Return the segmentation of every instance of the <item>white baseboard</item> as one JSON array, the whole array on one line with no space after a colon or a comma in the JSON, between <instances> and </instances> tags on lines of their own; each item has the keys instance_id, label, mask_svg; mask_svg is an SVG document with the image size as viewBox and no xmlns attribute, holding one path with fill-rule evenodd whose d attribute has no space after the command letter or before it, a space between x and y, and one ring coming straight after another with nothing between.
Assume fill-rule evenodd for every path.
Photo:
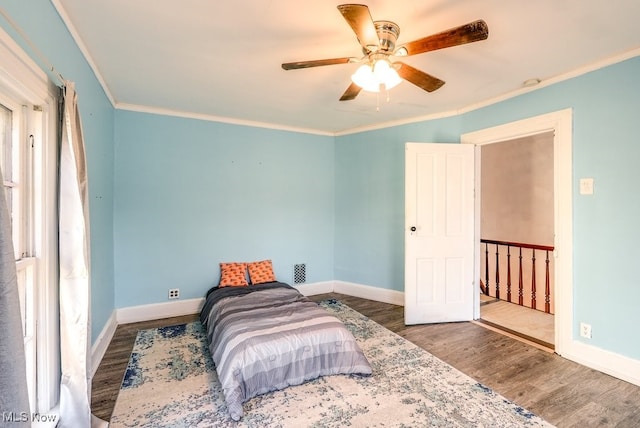
<instances>
[{"instance_id":1,"label":"white baseboard","mask_svg":"<svg viewBox=\"0 0 640 428\"><path fill-rule=\"evenodd\" d=\"M175 301L121 308L116 310L117 316L117 321L118 325L123 324L173 317L199 313L204 305L205 298L195 298L197 299L175 300Z\"/></svg>"},{"instance_id":2,"label":"white baseboard","mask_svg":"<svg viewBox=\"0 0 640 428\"><path fill-rule=\"evenodd\" d=\"M342 281L327 281L317 283L297 285L296 287L303 295L308 296L333 292L380 302L404 306L404 293L398 291L385 289L361 284Z\"/></svg>"},{"instance_id":3,"label":"white baseboard","mask_svg":"<svg viewBox=\"0 0 640 428\"><path fill-rule=\"evenodd\" d=\"M91 348L91 363L92 361L91 374L93 377L115 333L117 327L116 310L114 310L97 338Z\"/></svg>"},{"instance_id":4,"label":"white baseboard","mask_svg":"<svg viewBox=\"0 0 640 428\"><path fill-rule=\"evenodd\" d=\"M334 291L334 281L326 281L324 282L319 282L315 283L305 284L296 285L295 288L301 293L306 296L321 294L330 293Z\"/></svg>"},{"instance_id":5,"label":"white baseboard","mask_svg":"<svg viewBox=\"0 0 640 428\"><path fill-rule=\"evenodd\" d=\"M573 340L563 353L562 357L628 382L640 386L640 360L638 360L608 351L602 349L576 340Z\"/></svg>"},{"instance_id":6,"label":"white baseboard","mask_svg":"<svg viewBox=\"0 0 640 428\"><path fill-rule=\"evenodd\" d=\"M404 292L376 287L360 284L342 281L334 281L334 292L370 300L397 305L404 306Z\"/></svg>"}]
</instances>

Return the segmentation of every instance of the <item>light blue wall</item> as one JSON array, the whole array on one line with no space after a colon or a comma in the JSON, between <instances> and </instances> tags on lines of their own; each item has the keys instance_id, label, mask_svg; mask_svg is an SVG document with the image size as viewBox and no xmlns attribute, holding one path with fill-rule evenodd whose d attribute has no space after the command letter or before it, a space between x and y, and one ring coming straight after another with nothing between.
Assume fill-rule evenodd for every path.
<instances>
[{"instance_id":1,"label":"light blue wall","mask_svg":"<svg viewBox=\"0 0 640 428\"><path fill-rule=\"evenodd\" d=\"M591 323L594 337L587 343L640 360L640 343L632 329L640 320L637 304L640 300L640 282L636 262L640 257L640 229L637 225L640 217L640 196L635 187L640 181L640 121L637 116L640 111L640 58L633 59L484 108L464 114L456 119L443 119L341 137L336 141L336 279L402 291L403 277L403 181L404 177L402 143L406 141L459 142L461 134L567 108L573 108L574 248L574 335L579 341L578 326L580 321ZM596 193L592 196L579 196L577 183L580 177L594 177Z\"/></svg>"},{"instance_id":2,"label":"light blue wall","mask_svg":"<svg viewBox=\"0 0 640 428\"><path fill-rule=\"evenodd\" d=\"M114 110L98 81L50 1L46 0L17 1L13 0L0 0L0 5L25 32L30 41L65 78L75 82L77 91L85 141L89 176L89 181L91 244L92 292L92 336L94 340L104 327L114 308L113 220L113 170L114 164L113 141L113 131ZM4 19L0 17L0 26L47 72L49 64L42 64L38 55L34 53L28 43L23 40Z\"/></svg>"},{"instance_id":3,"label":"light blue wall","mask_svg":"<svg viewBox=\"0 0 640 428\"><path fill-rule=\"evenodd\" d=\"M334 182L334 139L326 137L118 110L116 114L115 223L116 307L122 307L167 301L168 288L180 288L182 299L203 297L210 286L219 283L219 262L272 259L277 278L291 284L294 263L307 263L307 283L333 280Z\"/></svg>"}]
</instances>

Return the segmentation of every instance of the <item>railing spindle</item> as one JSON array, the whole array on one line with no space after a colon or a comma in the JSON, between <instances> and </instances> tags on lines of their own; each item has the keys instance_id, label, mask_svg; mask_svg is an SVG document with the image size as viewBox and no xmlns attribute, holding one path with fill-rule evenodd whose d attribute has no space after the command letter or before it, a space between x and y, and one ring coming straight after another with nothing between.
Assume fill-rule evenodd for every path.
<instances>
[{"instance_id":1,"label":"railing spindle","mask_svg":"<svg viewBox=\"0 0 640 428\"><path fill-rule=\"evenodd\" d=\"M533 249L532 252L532 269L531 290L531 307L536 310L536 272L535 263L536 259L535 254L535 249Z\"/></svg>"},{"instance_id":2,"label":"railing spindle","mask_svg":"<svg viewBox=\"0 0 640 428\"><path fill-rule=\"evenodd\" d=\"M522 256L522 249L520 246L519 253L519 286L518 299L518 303L521 307L523 304L523 277Z\"/></svg>"},{"instance_id":3,"label":"railing spindle","mask_svg":"<svg viewBox=\"0 0 640 428\"><path fill-rule=\"evenodd\" d=\"M549 252L547 249L546 253L546 257L545 264L546 264L545 271L545 311L546 313L550 313L550 281L549 258Z\"/></svg>"},{"instance_id":4,"label":"railing spindle","mask_svg":"<svg viewBox=\"0 0 640 428\"><path fill-rule=\"evenodd\" d=\"M508 244L507 249L507 301L511 303L511 277L510 256L510 247Z\"/></svg>"},{"instance_id":5,"label":"railing spindle","mask_svg":"<svg viewBox=\"0 0 640 428\"><path fill-rule=\"evenodd\" d=\"M485 287L485 293L486 295L490 295L489 280L489 260L488 253L489 255L488 248L488 243L485 243L485 278L486 282Z\"/></svg>"},{"instance_id":6,"label":"railing spindle","mask_svg":"<svg viewBox=\"0 0 640 428\"><path fill-rule=\"evenodd\" d=\"M499 246L500 245L496 244L496 254L495 252L496 258L496 271L495 275L496 283L496 296L495 296L498 300L500 297L500 287L499 266Z\"/></svg>"}]
</instances>

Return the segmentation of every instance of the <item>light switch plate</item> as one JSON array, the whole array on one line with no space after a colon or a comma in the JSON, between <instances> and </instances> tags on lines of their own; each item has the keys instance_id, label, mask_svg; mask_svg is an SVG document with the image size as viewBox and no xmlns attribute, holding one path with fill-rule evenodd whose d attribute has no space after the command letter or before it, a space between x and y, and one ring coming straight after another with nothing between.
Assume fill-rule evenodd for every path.
<instances>
[{"instance_id":1,"label":"light switch plate","mask_svg":"<svg viewBox=\"0 0 640 428\"><path fill-rule=\"evenodd\" d=\"M580 179L580 194L585 195L592 195L594 191L594 185L593 178L584 178Z\"/></svg>"}]
</instances>

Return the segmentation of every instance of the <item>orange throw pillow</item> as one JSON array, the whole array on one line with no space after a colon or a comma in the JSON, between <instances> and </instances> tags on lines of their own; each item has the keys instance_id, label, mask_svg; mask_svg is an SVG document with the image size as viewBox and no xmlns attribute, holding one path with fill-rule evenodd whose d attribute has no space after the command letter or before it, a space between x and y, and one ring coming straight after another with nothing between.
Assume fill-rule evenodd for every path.
<instances>
[{"instance_id":1,"label":"orange throw pillow","mask_svg":"<svg viewBox=\"0 0 640 428\"><path fill-rule=\"evenodd\" d=\"M272 262L271 260L264 260L260 261L248 263L248 268L250 280L252 284L260 284L265 283L272 282L276 281L275 275L273 271Z\"/></svg>"},{"instance_id":2,"label":"orange throw pillow","mask_svg":"<svg viewBox=\"0 0 640 428\"><path fill-rule=\"evenodd\" d=\"M246 273L247 263L239 263L233 262L231 263L220 263L221 277L219 287L236 286L247 286L248 284L246 277Z\"/></svg>"}]
</instances>

